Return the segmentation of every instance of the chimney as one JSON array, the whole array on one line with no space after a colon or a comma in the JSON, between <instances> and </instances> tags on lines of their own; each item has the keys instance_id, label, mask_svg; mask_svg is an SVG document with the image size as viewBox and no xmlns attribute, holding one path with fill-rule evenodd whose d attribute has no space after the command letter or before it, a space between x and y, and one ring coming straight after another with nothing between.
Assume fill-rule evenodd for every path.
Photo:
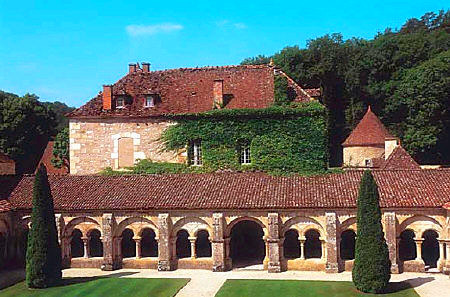
<instances>
[{"instance_id":1,"label":"chimney","mask_svg":"<svg viewBox=\"0 0 450 297\"><path fill-rule=\"evenodd\" d=\"M385 141L385 160L389 159L388 158L392 153L397 146L399 146L399 140L396 138L386 138Z\"/></svg>"},{"instance_id":2,"label":"chimney","mask_svg":"<svg viewBox=\"0 0 450 297\"><path fill-rule=\"evenodd\" d=\"M129 64L129 73L131 73L136 72L137 66L136 64Z\"/></svg>"},{"instance_id":3,"label":"chimney","mask_svg":"<svg viewBox=\"0 0 450 297\"><path fill-rule=\"evenodd\" d=\"M223 107L224 102L223 101L223 80L217 79L215 79L213 85L213 91L214 107L219 109Z\"/></svg>"},{"instance_id":4,"label":"chimney","mask_svg":"<svg viewBox=\"0 0 450 297\"><path fill-rule=\"evenodd\" d=\"M103 85L102 101L103 103L103 110L111 110L112 108L112 86L110 85Z\"/></svg>"},{"instance_id":5,"label":"chimney","mask_svg":"<svg viewBox=\"0 0 450 297\"><path fill-rule=\"evenodd\" d=\"M144 62L142 62L142 66L143 72L148 72L146 73L150 72L150 63Z\"/></svg>"}]
</instances>

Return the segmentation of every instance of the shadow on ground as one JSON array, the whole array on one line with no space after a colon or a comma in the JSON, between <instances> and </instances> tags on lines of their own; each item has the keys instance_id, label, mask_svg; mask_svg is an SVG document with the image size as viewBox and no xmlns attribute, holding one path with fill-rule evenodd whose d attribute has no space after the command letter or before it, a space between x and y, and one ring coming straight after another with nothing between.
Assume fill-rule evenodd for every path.
<instances>
[{"instance_id":1,"label":"shadow on ground","mask_svg":"<svg viewBox=\"0 0 450 297\"><path fill-rule=\"evenodd\" d=\"M388 287L382 292L386 294L390 293L394 293L408 289L418 287L424 284L432 281L436 279L433 277L418 277L416 278L412 278L404 281L398 282L390 282L388 286Z\"/></svg>"},{"instance_id":2,"label":"shadow on ground","mask_svg":"<svg viewBox=\"0 0 450 297\"><path fill-rule=\"evenodd\" d=\"M136 272L119 272L115 273L112 273L104 276L84 277L75 277L63 278L59 283L54 285L53 287L58 287L76 284L88 282L100 279L110 278L127 276L132 275L138 273Z\"/></svg>"}]
</instances>

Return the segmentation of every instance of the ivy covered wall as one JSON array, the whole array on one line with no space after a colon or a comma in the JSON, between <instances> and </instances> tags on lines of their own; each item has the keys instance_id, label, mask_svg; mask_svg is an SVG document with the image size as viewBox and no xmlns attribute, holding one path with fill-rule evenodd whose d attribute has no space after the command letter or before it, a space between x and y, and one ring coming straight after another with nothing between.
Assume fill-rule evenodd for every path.
<instances>
[{"instance_id":1,"label":"ivy covered wall","mask_svg":"<svg viewBox=\"0 0 450 297\"><path fill-rule=\"evenodd\" d=\"M168 150L181 149L194 140L201 140L201 144L203 164L201 171L214 171L222 169L243 170L259 170L274 174L289 174L293 173L308 174L320 173L326 170L328 161L325 110L323 106L317 102L293 104L287 106L275 106L264 109L241 109L237 110L221 109L199 114L189 114L173 116L177 124L165 130L162 137ZM239 157L240 146L244 143L250 144L251 164L247 165L240 164Z\"/></svg>"}]
</instances>

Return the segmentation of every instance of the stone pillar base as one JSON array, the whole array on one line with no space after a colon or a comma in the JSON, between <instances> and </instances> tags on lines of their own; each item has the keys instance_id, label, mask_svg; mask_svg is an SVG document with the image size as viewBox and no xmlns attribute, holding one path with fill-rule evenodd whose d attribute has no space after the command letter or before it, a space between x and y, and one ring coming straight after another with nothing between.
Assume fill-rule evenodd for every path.
<instances>
[{"instance_id":1,"label":"stone pillar base","mask_svg":"<svg viewBox=\"0 0 450 297\"><path fill-rule=\"evenodd\" d=\"M394 274L398 274L400 273L400 269L398 264L391 264L391 273Z\"/></svg>"},{"instance_id":2,"label":"stone pillar base","mask_svg":"<svg viewBox=\"0 0 450 297\"><path fill-rule=\"evenodd\" d=\"M326 263L325 272L328 273L338 273L339 271L339 264L337 263Z\"/></svg>"},{"instance_id":3,"label":"stone pillar base","mask_svg":"<svg viewBox=\"0 0 450 297\"><path fill-rule=\"evenodd\" d=\"M442 270L444 274L446 274L450 275L450 260L446 260L445 262ZM448 257L449 257L448 253L447 256ZM450 244L449 242L448 244Z\"/></svg>"},{"instance_id":4,"label":"stone pillar base","mask_svg":"<svg viewBox=\"0 0 450 297\"><path fill-rule=\"evenodd\" d=\"M106 263L102 264L101 269L103 271L111 271L116 270L113 264L104 264Z\"/></svg>"},{"instance_id":5,"label":"stone pillar base","mask_svg":"<svg viewBox=\"0 0 450 297\"><path fill-rule=\"evenodd\" d=\"M174 263L172 261L168 260L159 260L157 270L160 271L170 271L174 270Z\"/></svg>"},{"instance_id":6,"label":"stone pillar base","mask_svg":"<svg viewBox=\"0 0 450 297\"><path fill-rule=\"evenodd\" d=\"M280 273L282 271L281 267L281 263L279 262L269 262L268 265L268 272L271 273Z\"/></svg>"}]
</instances>

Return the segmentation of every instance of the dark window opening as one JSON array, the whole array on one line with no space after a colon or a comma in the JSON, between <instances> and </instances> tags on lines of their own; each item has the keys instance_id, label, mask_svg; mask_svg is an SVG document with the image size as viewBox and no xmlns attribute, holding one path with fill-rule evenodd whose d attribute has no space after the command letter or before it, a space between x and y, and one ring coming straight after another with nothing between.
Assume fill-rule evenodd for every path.
<instances>
[{"instance_id":1,"label":"dark window opening","mask_svg":"<svg viewBox=\"0 0 450 297\"><path fill-rule=\"evenodd\" d=\"M340 256L342 260L353 260L355 257L355 253L356 233L352 230L347 230L341 233L340 250Z\"/></svg>"},{"instance_id":2,"label":"dark window opening","mask_svg":"<svg viewBox=\"0 0 450 297\"><path fill-rule=\"evenodd\" d=\"M123 258L127 258L136 257L136 243L133 239L134 234L132 230L127 228L122 232L121 248L122 252L122 256Z\"/></svg>"},{"instance_id":3,"label":"dark window opening","mask_svg":"<svg viewBox=\"0 0 450 297\"><path fill-rule=\"evenodd\" d=\"M186 258L191 257L191 245L189 240L189 236L188 232L184 230L180 230L177 234L176 245L176 252L177 258L181 259L182 258Z\"/></svg>"},{"instance_id":4,"label":"dark window opening","mask_svg":"<svg viewBox=\"0 0 450 297\"><path fill-rule=\"evenodd\" d=\"M242 267L257 264L262 264L266 254L265 247L265 243L263 237L264 233L262 227L256 222L248 220L244 220L234 225L231 231L230 250L232 261L234 267Z\"/></svg>"},{"instance_id":5,"label":"dark window opening","mask_svg":"<svg viewBox=\"0 0 450 297\"><path fill-rule=\"evenodd\" d=\"M320 234L318 231L314 230L310 230L305 233L305 237L306 239L304 245L304 249L305 249L304 253L306 259L313 258L321 258L322 256L322 250L320 238Z\"/></svg>"},{"instance_id":6,"label":"dark window opening","mask_svg":"<svg viewBox=\"0 0 450 297\"><path fill-rule=\"evenodd\" d=\"M293 229L289 229L291 230L286 231L284 236L285 236L283 247L284 251L284 257L287 259L291 259L300 258L300 248L299 235L297 231Z\"/></svg>"},{"instance_id":7,"label":"dark window opening","mask_svg":"<svg viewBox=\"0 0 450 297\"><path fill-rule=\"evenodd\" d=\"M211 243L209 239L209 233L205 230L201 230L197 232L196 245L195 244L196 251L196 255L198 258L205 257L211 257L212 254Z\"/></svg>"},{"instance_id":8,"label":"dark window opening","mask_svg":"<svg viewBox=\"0 0 450 297\"><path fill-rule=\"evenodd\" d=\"M84 255L84 244L82 238L82 233L79 229L75 229L72 231L71 246L71 256L72 258L76 258L83 257Z\"/></svg>"},{"instance_id":9,"label":"dark window opening","mask_svg":"<svg viewBox=\"0 0 450 297\"><path fill-rule=\"evenodd\" d=\"M423 240L422 247L422 257L425 263L425 266L429 268L435 268L437 267L437 263L440 257L439 245L438 238L439 237L437 232L433 230L428 230L423 233L424 242Z\"/></svg>"},{"instance_id":10,"label":"dark window opening","mask_svg":"<svg viewBox=\"0 0 450 297\"><path fill-rule=\"evenodd\" d=\"M144 257L157 257L158 255L158 244L156 240L156 235L154 231L153 230L149 228L144 228L141 234L141 256Z\"/></svg>"},{"instance_id":11,"label":"dark window opening","mask_svg":"<svg viewBox=\"0 0 450 297\"><path fill-rule=\"evenodd\" d=\"M90 257L102 257L103 255L103 244L100 238L101 238L101 234L99 230L95 229L90 232L89 237L89 247Z\"/></svg>"},{"instance_id":12,"label":"dark window opening","mask_svg":"<svg viewBox=\"0 0 450 297\"><path fill-rule=\"evenodd\" d=\"M416 250L415 235L413 231L411 230L405 230L400 234L399 247L399 257L401 261L405 261L412 260L416 259L417 255Z\"/></svg>"}]
</instances>

